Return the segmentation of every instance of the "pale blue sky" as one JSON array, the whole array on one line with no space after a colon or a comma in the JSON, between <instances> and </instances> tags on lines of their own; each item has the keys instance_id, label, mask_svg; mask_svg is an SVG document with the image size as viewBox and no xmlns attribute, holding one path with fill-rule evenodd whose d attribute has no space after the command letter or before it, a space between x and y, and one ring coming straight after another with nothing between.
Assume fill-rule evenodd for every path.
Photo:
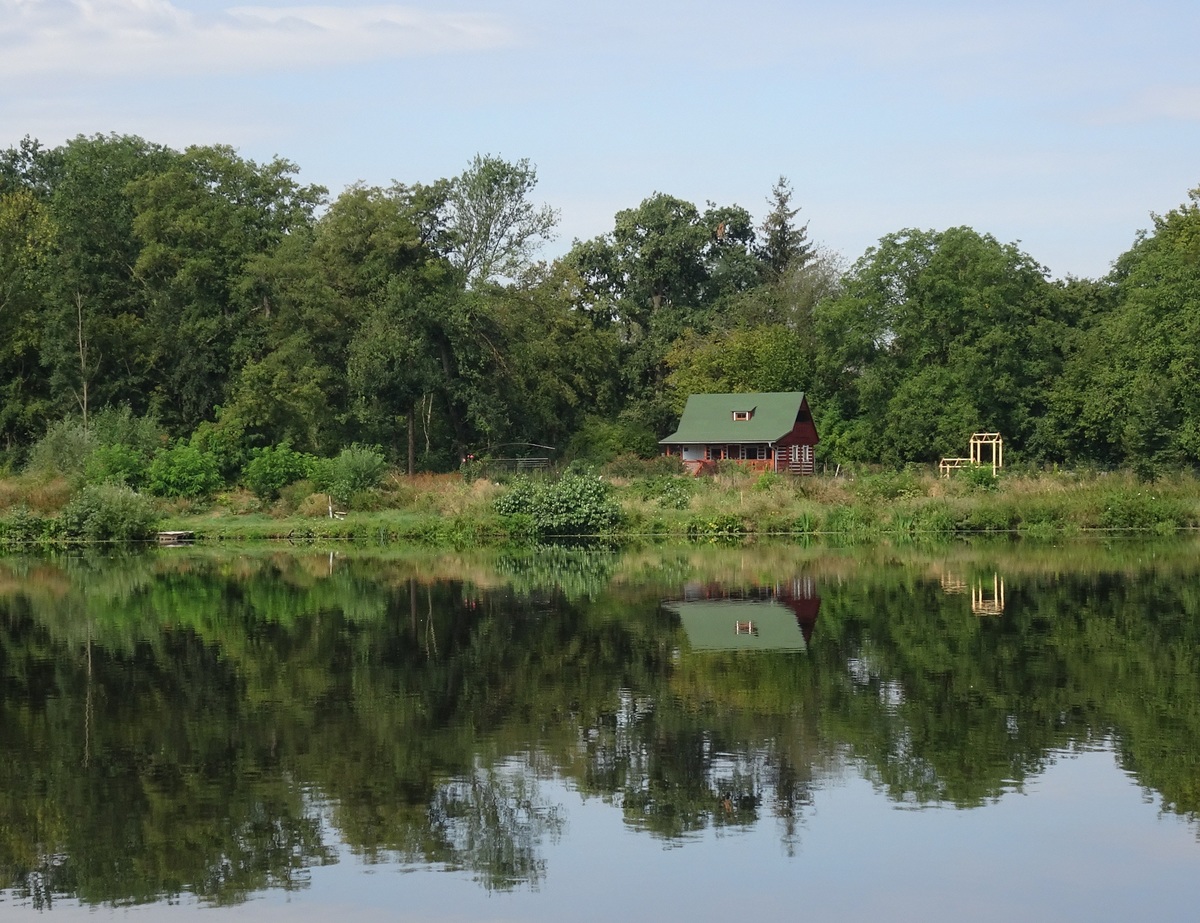
<instances>
[{"instance_id":1,"label":"pale blue sky","mask_svg":"<svg viewBox=\"0 0 1200 923\"><path fill-rule=\"evenodd\" d=\"M741 204L761 218L771 185L781 173L791 180L811 237L853 261L880 236L907 227L940 229L962 223L1020 245L1056 276L1100 276L1156 213L1178 206L1200 181L1200 4L1149 0L977 3L931 0L824 3L772 0L611 0L602 4L517 0L386 3L197 0L0 0L0 147L29 134L52 146L81 133L132 133L171 146L224 142L260 162L278 154L299 163L302 179L339 190L357 179L373 184L428 181L460 172L475 152L530 159L539 170L538 198L561 210L560 236L545 255L610 229L614 213L660 190L698 203Z\"/></svg>"}]
</instances>

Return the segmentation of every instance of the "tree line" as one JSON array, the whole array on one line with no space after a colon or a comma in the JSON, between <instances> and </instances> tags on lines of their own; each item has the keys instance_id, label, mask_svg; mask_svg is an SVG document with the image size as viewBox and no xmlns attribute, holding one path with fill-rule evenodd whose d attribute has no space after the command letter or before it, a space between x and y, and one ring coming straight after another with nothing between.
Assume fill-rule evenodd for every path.
<instances>
[{"instance_id":1,"label":"tree line","mask_svg":"<svg viewBox=\"0 0 1200 923\"><path fill-rule=\"evenodd\" d=\"M50 426L69 417L86 431L98 411L115 408L152 424L160 437L214 454L225 471L238 471L255 450L282 444L326 457L351 444L375 445L410 470L450 470L464 457L511 443L536 443L597 460L622 452L653 454L691 392L803 389L810 395L827 461L904 465L963 453L971 431L1002 431L1012 459L1034 464L1130 466L1148 475L1200 463L1200 390L1194 387L1200 327L1200 188L1141 233L1104 278L1058 280L1019 247L966 227L891 232L850 265L811 242L785 177L770 190L761 223L740 205L694 204L660 192L615 215L611 232L572 245L558 260L537 261L539 245L553 237L558 215L535 201L536 168L527 161L477 155L459 175L429 184L353 185L337 195L299 181L297 165L279 157L260 165L226 146L196 146L180 151L133 136L94 135L49 148L29 138L0 155L0 465L20 467Z\"/></svg>"}]
</instances>

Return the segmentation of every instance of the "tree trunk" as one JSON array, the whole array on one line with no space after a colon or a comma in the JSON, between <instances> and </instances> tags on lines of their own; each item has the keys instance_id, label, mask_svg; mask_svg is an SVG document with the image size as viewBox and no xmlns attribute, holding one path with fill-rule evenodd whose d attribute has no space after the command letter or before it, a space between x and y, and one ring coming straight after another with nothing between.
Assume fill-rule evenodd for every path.
<instances>
[{"instance_id":1,"label":"tree trunk","mask_svg":"<svg viewBox=\"0 0 1200 923\"><path fill-rule=\"evenodd\" d=\"M407 472L410 477L414 475L415 471L415 430L416 422L414 409L411 405L408 410L407 419Z\"/></svg>"}]
</instances>

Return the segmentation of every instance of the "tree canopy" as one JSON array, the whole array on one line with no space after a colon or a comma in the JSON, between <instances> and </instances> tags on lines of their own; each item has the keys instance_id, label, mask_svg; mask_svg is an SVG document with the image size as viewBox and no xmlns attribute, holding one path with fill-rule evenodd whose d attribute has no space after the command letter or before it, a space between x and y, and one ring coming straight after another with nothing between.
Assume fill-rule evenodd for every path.
<instances>
[{"instance_id":1,"label":"tree canopy","mask_svg":"<svg viewBox=\"0 0 1200 923\"><path fill-rule=\"evenodd\" d=\"M299 180L297 165L278 157L260 165L222 144L175 150L133 136L96 134L49 149L30 138L0 153L0 450L7 465L20 465L52 423L120 406L160 423L170 439L192 439L223 455L222 468L234 473L253 450L282 443L326 455L355 442L377 445L423 469L448 469L479 448L507 442L595 446L606 440L574 438L608 424L643 451L671 429L687 393L727 390L808 391L828 461L901 465L961 454L972 431L1000 430L1013 461L1125 465L1147 474L1200 463L1200 425L1194 350L1200 293L1200 192L1153 222L1103 279L1057 281L1020 247L971 228L907 229L887 234L850 265L812 241L787 177L773 184L760 222L739 204L694 203L660 191L616 213L610 230L539 263L539 247L552 237L559 214L534 200L538 174L531 162L477 154L458 175L426 184L352 185L335 195Z\"/></svg>"}]
</instances>

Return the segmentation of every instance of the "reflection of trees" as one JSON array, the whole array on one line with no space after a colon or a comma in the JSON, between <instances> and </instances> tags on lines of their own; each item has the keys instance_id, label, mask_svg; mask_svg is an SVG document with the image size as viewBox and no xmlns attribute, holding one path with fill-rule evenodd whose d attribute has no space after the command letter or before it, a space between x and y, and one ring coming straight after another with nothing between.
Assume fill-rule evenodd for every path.
<instances>
[{"instance_id":1,"label":"reflection of trees","mask_svg":"<svg viewBox=\"0 0 1200 923\"><path fill-rule=\"evenodd\" d=\"M539 844L545 836L557 837L563 826L559 807L539 798L536 775L528 773L525 763L509 764L478 769L472 773L447 781L436 792L429 810L429 824L437 839L445 845L445 860L451 867L459 863L471 870L490 888L510 888L521 883L537 884L545 874L545 861L539 854Z\"/></svg>"},{"instance_id":2,"label":"reflection of trees","mask_svg":"<svg viewBox=\"0 0 1200 923\"><path fill-rule=\"evenodd\" d=\"M96 559L0 566L0 880L40 907L67 893L89 902L141 902L191 891L212 902L236 901L263 887L302 887L307 866L332 860L331 834L368 859L390 858L468 871L489 889L538 883L547 872L542 848L562 829L559 808L540 793L538 780L554 776L619 807L629 825L666 839L774 820L789 847L795 844L814 791L849 758L895 799L982 804L1039 771L1054 750L1099 737L1116 737L1124 766L1161 794L1166 808L1193 816L1200 812L1200 757L1181 744L1200 733L1200 595L1190 582L1144 574L1008 578L1004 616L979 620L965 597L944 594L936 578L910 567L880 567L820 584L821 614L806 653L690 652L675 617L658 605L662 593L623 579L603 586L614 558L588 564L574 551L549 564L556 578L543 586L525 570L526 592L417 581L397 566L321 558L137 557L110 565ZM561 574L577 562L582 583L568 592Z\"/></svg>"}]
</instances>

